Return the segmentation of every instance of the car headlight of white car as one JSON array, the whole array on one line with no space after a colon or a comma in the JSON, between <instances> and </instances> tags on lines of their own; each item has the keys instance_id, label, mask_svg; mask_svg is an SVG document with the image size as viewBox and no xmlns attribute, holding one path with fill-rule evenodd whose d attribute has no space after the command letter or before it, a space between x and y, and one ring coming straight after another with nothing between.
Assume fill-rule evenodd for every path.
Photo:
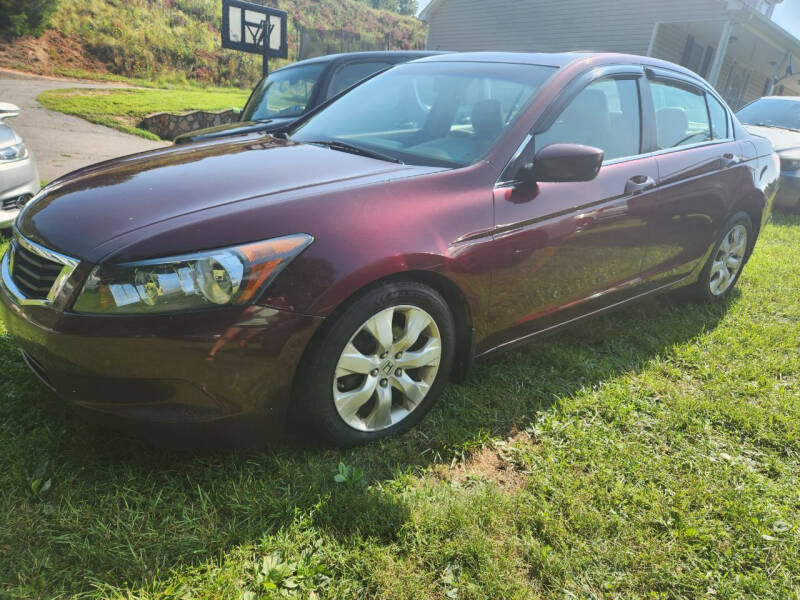
<instances>
[{"instance_id":1,"label":"car headlight of white car","mask_svg":"<svg viewBox=\"0 0 800 600\"><path fill-rule=\"evenodd\" d=\"M24 142L20 141L21 142L0 148L0 162L9 162L21 160L28 158L29 154L28 150Z\"/></svg>"},{"instance_id":2,"label":"car headlight of white car","mask_svg":"<svg viewBox=\"0 0 800 600\"><path fill-rule=\"evenodd\" d=\"M796 150L779 154L781 171L793 171L800 170L800 151Z\"/></svg>"}]
</instances>

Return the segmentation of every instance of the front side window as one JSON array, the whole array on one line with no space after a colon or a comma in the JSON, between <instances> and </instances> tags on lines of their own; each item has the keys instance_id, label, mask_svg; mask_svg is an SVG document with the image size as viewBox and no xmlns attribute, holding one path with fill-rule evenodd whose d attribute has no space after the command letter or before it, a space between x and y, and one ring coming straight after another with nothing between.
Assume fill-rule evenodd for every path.
<instances>
[{"instance_id":1,"label":"front side window","mask_svg":"<svg viewBox=\"0 0 800 600\"><path fill-rule=\"evenodd\" d=\"M342 66L334 76L328 93L328 97L332 97L371 75L376 72L389 66L389 64L384 62L361 62Z\"/></svg>"},{"instance_id":2,"label":"front side window","mask_svg":"<svg viewBox=\"0 0 800 600\"><path fill-rule=\"evenodd\" d=\"M640 154L641 134L640 104L637 80L629 78L608 78L591 83L580 92L570 103L547 131L536 135L536 149L555 143L575 143L599 148L604 151L604 159L608 161Z\"/></svg>"},{"instance_id":3,"label":"front side window","mask_svg":"<svg viewBox=\"0 0 800 600\"><path fill-rule=\"evenodd\" d=\"M657 80L650 83L655 111L657 142L659 149L667 149L704 142L712 139L711 134L711 127L704 93L701 89L670 82Z\"/></svg>"},{"instance_id":4,"label":"front side window","mask_svg":"<svg viewBox=\"0 0 800 600\"><path fill-rule=\"evenodd\" d=\"M389 156L393 159L410 164L458 167L474 163L492 148L529 104L539 89L556 69L552 67L534 65L437 61L426 63L408 63L397 66L366 81L339 98L290 133L290 139L300 142L341 143Z\"/></svg>"},{"instance_id":5,"label":"front side window","mask_svg":"<svg viewBox=\"0 0 800 600\"><path fill-rule=\"evenodd\" d=\"M273 72L258 85L244 109L241 117L241 121L251 121L285 117L296 117L302 115L306 110L325 67L325 63L316 63L283 69Z\"/></svg>"}]
</instances>

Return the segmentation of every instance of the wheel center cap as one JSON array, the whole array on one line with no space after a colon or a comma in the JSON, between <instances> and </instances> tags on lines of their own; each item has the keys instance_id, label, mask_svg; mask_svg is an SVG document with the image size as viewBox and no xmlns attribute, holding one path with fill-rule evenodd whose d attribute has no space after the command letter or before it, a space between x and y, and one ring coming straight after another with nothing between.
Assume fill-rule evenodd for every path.
<instances>
[{"instance_id":1,"label":"wheel center cap","mask_svg":"<svg viewBox=\"0 0 800 600\"><path fill-rule=\"evenodd\" d=\"M394 367L394 363L390 360L386 360L381 366L381 371L385 374L387 375L391 373Z\"/></svg>"}]
</instances>

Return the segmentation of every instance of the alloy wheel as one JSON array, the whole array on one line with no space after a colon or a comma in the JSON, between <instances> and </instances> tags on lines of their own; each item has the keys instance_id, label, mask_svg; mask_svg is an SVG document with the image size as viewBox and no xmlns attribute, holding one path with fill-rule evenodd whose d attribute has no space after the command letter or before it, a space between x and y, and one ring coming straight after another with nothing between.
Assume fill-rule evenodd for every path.
<instances>
[{"instance_id":1,"label":"alloy wheel","mask_svg":"<svg viewBox=\"0 0 800 600\"><path fill-rule=\"evenodd\" d=\"M370 432L383 430L404 420L425 398L438 373L442 352L442 341L438 326L429 313L417 306L401 305L381 310L363 323L345 346L336 365L333 384L333 395L335 407L342 420L354 429Z\"/></svg>"},{"instance_id":2,"label":"alloy wheel","mask_svg":"<svg viewBox=\"0 0 800 600\"><path fill-rule=\"evenodd\" d=\"M719 247L712 263L709 276L709 290L715 297L724 294L732 285L743 264L748 245L748 233L746 227L740 222L728 231Z\"/></svg>"}]
</instances>

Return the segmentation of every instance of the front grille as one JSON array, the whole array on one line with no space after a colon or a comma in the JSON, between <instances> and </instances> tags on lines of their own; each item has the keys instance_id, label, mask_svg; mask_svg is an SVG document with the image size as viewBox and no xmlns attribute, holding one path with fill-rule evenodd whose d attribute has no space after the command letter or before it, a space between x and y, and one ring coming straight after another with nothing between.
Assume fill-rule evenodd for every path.
<instances>
[{"instance_id":1,"label":"front grille","mask_svg":"<svg viewBox=\"0 0 800 600\"><path fill-rule=\"evenodd\" d=\"M30 200L31 196L30 194L22 194L24 195L7 198L2 201L2 210L12 210L17 209L22 207Z\"/></svg>"},{"instance_id":2,"label":"front grille","mask_svg":"<svg viewBox=\"0 0 800 600\"><path fill-rule=\"evenodd\" d=\"M43 299L47 297L64 265L34 253L18 244L14 244L13 265L11 277L18 288L27 298Z\"/></svg>"}]
</instances>

